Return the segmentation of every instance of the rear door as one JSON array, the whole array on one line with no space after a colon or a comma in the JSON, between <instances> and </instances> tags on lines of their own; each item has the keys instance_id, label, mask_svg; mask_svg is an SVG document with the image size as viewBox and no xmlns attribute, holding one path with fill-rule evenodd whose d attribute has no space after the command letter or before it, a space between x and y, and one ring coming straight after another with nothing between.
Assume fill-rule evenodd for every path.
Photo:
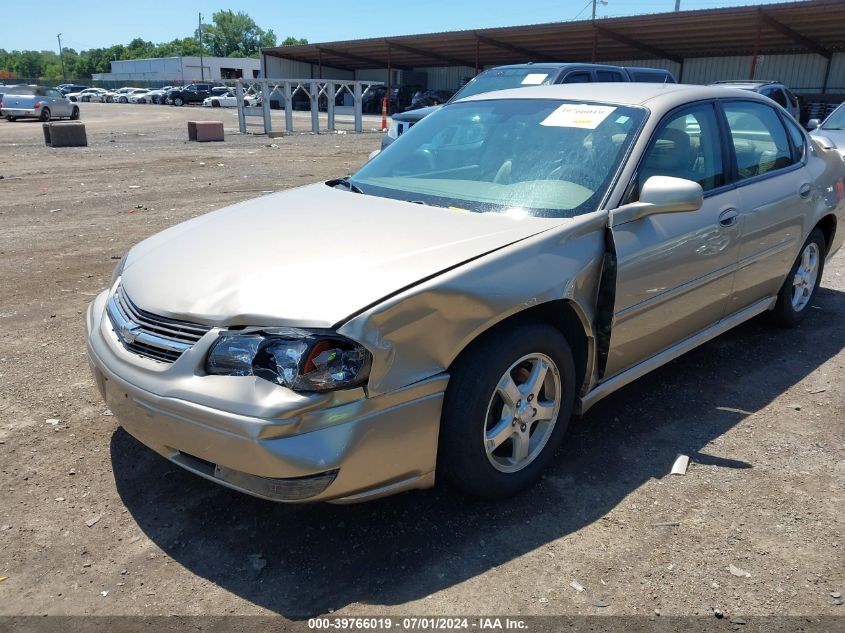
<instances>
[{"instance_id":1,"label":"rear door","mask_svg":"<svg viewBox=\"0 0 845 633\"><path fill-rule=\"evenodd\" d=\"M609 352L605 373L608 378L711 326L722 318L733 282L739 250L739 196L726 177L729 159L723 143L716 104L710 101L685 106L668 114L660 124L640 162L637 174L625 202L636 202L641 187L650 176L669 176L697 181L704 191L703 207L693 212L654 215L613 227L612 231L617 257L616 294Z\"/></svg>"},{"instance_id":2,"label":"rear door","mask_svg":"<svg viewBox=\"0 0 845 633\"><path fill-rule=\"evenodd\" d=\"M721 103L735 155L734 175L742 206L742 231L738 271L728 312L734 312L759 300L776 294L797 255L804 229L804 218L816 193L812 186L813 179L807 168L803 133L796 129L790 130L787 125L795 127L794 123L769 104L757 101L732 100Z\"/></svg>"},{"instance_id":3,"label":"rear door","mask_svg":"<svg viewBox=\"0 0 845 633\"><path fill-rule=\"evenodd\" d=\"M50 88L45 91L45 98L51 111L52 116L57 117L71 116L72 103L57 90L52 88Z\"/></svg>"}]
</instances>

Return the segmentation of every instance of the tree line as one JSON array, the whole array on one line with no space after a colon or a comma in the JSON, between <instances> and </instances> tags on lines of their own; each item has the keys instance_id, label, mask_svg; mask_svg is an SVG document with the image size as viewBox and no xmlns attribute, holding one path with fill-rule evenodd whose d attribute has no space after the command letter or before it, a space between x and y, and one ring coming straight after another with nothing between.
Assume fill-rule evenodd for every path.
<instances>
[{"instance_id":1,"label":"tree line","mask_svg":"<svg viewBox=\"0 0 845 633\"><path fill-rule=\"evenodd\" d=\"M104 48L95 48L77 52L72 48L64 48L64 77L76 79L90 79L94 73L110 73L110 61L202 55L222 57L258 57L260 49L280 45L308 44L305 38L287 37L279 43L272 29L265 30L259 27L247 13L227 10L214 12L211 23L203 26L201 48L198 28L192 36L157 44L137 37L126 45L119 44ZM33 50L11 51L0 49L0 79L21 78L37 78L49 83L63 79L62 61L57 51L37 51Z\"/></svg>"}]
</instances>

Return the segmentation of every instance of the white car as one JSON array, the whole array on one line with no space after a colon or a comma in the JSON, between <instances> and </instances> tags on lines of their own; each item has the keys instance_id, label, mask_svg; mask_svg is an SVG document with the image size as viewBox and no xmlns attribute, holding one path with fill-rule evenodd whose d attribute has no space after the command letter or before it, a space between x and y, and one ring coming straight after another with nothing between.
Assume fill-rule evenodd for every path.
<instances>
[{"instance_id":1,"label":"white car","mask_svg":"<svg viewBox=\"0 0 845 633\"><path fill-rule=\"evenodd\" d=\"M150 91L147 89L136 89L136 90L128 94L128 103L139 104L148 103L147 95Z\"/></svg>"},{"instance_id":2,"label":"white car","mask_svg":"<svg viewBox=\"0 0 845 633\"><path fill-rule=\"evenodd\" d=\"M105 90L98 88L87 88L79 92L70 93L65 96L72 102L86 102L98 99L92 99L95 95L99 98L99 94L106 92Z\"/></svg>"},{"instance_id":3,"label":"white car","mask_svg":"<svg viewBox=\"0 0 845 633\"><path fill-rule=\"evenodd\" d=\"M112 103L128 103L129 96L135 91L144 89L133 87L123 87L111 92L107 93L106 101Z\"/></svg>"},{"instance_id":4,"label":"white car","mask_svg":"<svg viewBox=\"0 0 845 633\"><path fill-rule=\"evenodd\" d=\"M217 95L204 99L202 105L206 107L237 107L237 97L232 93L226 93L221 95ZM244 97L244 101L247 106L257 106L260 102L260 98L256 96L245 94Z\"/></svg>"}]
</instances>

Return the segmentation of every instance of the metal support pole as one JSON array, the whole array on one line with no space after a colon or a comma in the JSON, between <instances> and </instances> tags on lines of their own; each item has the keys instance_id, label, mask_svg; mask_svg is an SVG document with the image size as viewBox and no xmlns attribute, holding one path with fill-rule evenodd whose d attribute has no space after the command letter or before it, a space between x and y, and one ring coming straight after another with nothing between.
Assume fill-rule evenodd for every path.
<instances>
[{"instance_id":1,"label":"metal support pole","mask_svg":"<svg viewBox=\"0 0 845 633\"><path fill-rule=\"evenodd\" d=\"M391 51L391 46L389 42L387 44L387 58L388 62L387 73L387 88L388 110L388 115L390 115L390 107L392 95L392 74Z\"/></svg>"},{"instance_id":2,"label":"metal support pole","mask_svg":"<svg viewBox=\"0 0 845 633\"><path fill-rule=\"evenodd\" d=\"M826 94L828 86L830 72L831 66L832 56L827 58L826 67L822 87L821 94Z\"/></svg>"},{"instance_id":3,"label":"metal support pole","mask_svg":"<svg viewBox=\"0 0 845 633\"><path fill-rule=\"evenodd\" d=\"M476 35L475 41L476 45L475 50L475 75L477 76L479 73L479 57L480 41Z\"/></svg>"},{"instance_id":4,"label":"metal support pole","mask_svg":"<svg viewBox=\"0 0 845 633\"><path fill-rule=\"evenodd\" d=\"M270 103L270 99L271 93L268 81L262 81L262 104L264 124L264 131L267 135L272 131L272 127Z\"/></svg>"},{"instance_id":5,"label":"metal support pole","mask_svg":"<svg viewBox=\"0 0 845 633\"><path fill-rule=\"evenodd\" d=\"M318 74L318 78L321 79L323 78L323 74L322 53L322 49L318 49L318 66L319 70Z\"/></svg>"},{"instance_id":6,"label":"metal support pole","mask_svg":"<svg viewBox=\"0 0 845 633\"><path fill-rule=\"evenodd\" d=\"M598 32L593 25L593 37L591 57L591 63L596 63L597 55L597 48ZM595 6L594 9L595 11Z\"/></svg>"},{"instance_id":7,"label":"metal support pole","mask_svg":"<svg viewBox=\"0 0 845 633\"><path fill-rule=\"evenodd\" d=\"M757 30L750 69L750 74L749 79L753 81L755 76L761 39L762 23L762 16L758 11L757 22Z\"/></svg>"},{"instance_id":8,"label":"metal support pole","mask_svg":"<svg viewBox=\"0 0 845 633\"><path fill-rule=\"evenodd\" d=\"M335 83L332 81L328 81L326 85L327 107L327 129L331 131L335 131L335 109L336 87Z\"/></svg>"},{"instance_id":9,"label":"metal support pole","mask_svg":"<svg viewBox=\"0 0 845 633\"><path fill-rule=\"evenodd\" d=\"M355 81L353 88L354 112L354 126L355 132L362 132L363 128L362 121L362 86L361 82Z\"/></svg>"},{"instance_id":10,"label":"metal support pole","mask_svg":"<svg viewBox=\"0 0 845 633\"><path fill-rule=\"evenodd\" d=\"M312 132L316 134L320 133L319 124L319 82L312 81L310 84L311 116Z\"/></svg>"},{"instance_id":11,"label":"metal support pole","mask_svg":"<svg viewBox=\"0 0 845 633\"><path fill-rule=\"evenodd\" d=\"M238 78L236 85L236 95L238 116L239 128L241 134L246 134L247 130L246 125L246 119L244 111L245 104L244 103L244 98L243 81Z\"/></svg>"},{"instance_id":12,"label":"metal support pole","mask_svg":"<svg viewBox=\"0 0 845 633\"><path fill-rule=\"evenodd\" d=\"M292 92L290 80L284 82L283 92L285 104L285 128L288 133L293 132Z\"/></svg>"}]
</instances>

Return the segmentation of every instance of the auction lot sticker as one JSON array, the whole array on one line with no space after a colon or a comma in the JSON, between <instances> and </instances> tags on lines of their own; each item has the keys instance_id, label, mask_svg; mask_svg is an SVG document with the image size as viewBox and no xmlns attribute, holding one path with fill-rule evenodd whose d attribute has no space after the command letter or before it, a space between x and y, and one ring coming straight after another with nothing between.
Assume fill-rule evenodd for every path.
<instances>
[{"instance_id":1,"label":"auction lot sticker","mask_svg":"<svg viewBox=\"0 0 845 633\"><path fill-rule=\"evenodd\" d=\"M612 113L617 109L613 106L606 106L586 104L564 104L555 110L540 123L544 126L565 127L588 129L594 129Z\"/></svg>"}]
</instances>

